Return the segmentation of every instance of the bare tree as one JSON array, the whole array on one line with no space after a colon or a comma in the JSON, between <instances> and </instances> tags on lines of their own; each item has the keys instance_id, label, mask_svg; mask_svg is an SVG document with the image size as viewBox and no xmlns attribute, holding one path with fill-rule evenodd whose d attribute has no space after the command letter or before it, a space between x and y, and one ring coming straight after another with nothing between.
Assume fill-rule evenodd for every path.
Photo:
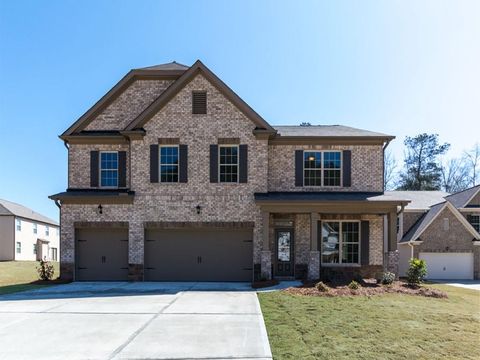
<instances>
[{"instance_id":1,"label":"bare tree","mask_svg":"<svg viewBox=\"0 0 480 360\"><path fill-rule=\"evenodd\" d=\"M398 170L397 172L398 163L394 155L390 150L386 150L384 156L384 190L393 190L396 186L398 181L397 176L398 178Z\"/></svg>"},{"instance_id":2,"label":"bare tree","mask_svg":"<svg viewBox=\"0 0 480 360\"><path fill-rule=\"evenodd\" d=\"M480 144L476 143L470 150L464 152L464 158L465 164L468 170L469 180L469 186L474 186L480 183Z\"/></svg>"},{"instance_id":3,"label":"bare tree","mask_svg":"<svg viewBox=\"0 0 480 360\"><path fill-rule=\"evenodd\" d=\"M460 191L464 190L469 187L469 173L468 168L462 158L453 158L453 159L442 161L440 166L441 176L441 186L444 191L451 193Z\"/></svg>"}]
</instances>

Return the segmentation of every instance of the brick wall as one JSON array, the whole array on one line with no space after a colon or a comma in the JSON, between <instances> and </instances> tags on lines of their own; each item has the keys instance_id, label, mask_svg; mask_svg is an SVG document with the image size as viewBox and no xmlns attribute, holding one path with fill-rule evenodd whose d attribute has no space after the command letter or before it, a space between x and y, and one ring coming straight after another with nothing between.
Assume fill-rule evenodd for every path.
<instances>
[{"instance_id":1,"label":"brick wall","mask_svg":"<svg viewBox=\"0 0 480 360\"><path fill-rule=\"evenodd\" d=\"M412 227L425 212L424 211L412 212L408 211L410 212L403 212L403 235Z\"/></svg>"}]
</instances>

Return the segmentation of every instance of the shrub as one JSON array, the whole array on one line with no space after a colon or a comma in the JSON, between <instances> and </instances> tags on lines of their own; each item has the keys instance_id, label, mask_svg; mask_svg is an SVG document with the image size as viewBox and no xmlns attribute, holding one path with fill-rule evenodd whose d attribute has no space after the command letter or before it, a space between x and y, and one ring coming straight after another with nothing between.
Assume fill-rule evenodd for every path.
<instances>
[{"instance_id":1,"label":"shrub","mask_svg":"<svg viewBox=\"0 0 480 360\"><path fill-rule=\"evenodd\" d=\"M395 274L391 272L384 272L382 276L381 283L384 285L389 285L393 283L395 279Z\"/></svg>"},{"instance_id":2,"label":"shrub","mask_svg":"<svg viewBox=\"0 0 480 360\"><path fill-rule=\"evenodd\" d=\"M358 282L354 280L353 280L349 283L348 288L352 290L356 290L359 289L360 286Z\"/></svg>"},{"instance_id":3,"label":"shrub","mask_svg":"<svg viewBox=\"0 0 480 360\"><path fill-rule=\"evenodd\" d=\"M315 286L318 291L323 292L328 292L330 289L326 284L321 281L317 283L316 282Z\"/></svg>"},{"instance_id":4,"label":"shrub","mask_svg":"<svg viewBox=\"0 0 480 360\"><path fill-rule=\"evenodd\" d=\"M52 279L54 274L54 267L52 264L45 260L40 260L37 269L38 274L41 280L47 281Z\"/></svg>"},{"instance_id":5,"label":"shrub","mask_svg":"<svg viewBox=\"0 0 480 360\"><path fill-rule=\"evenodd\" d=\"M407 281L409 285L411 285L415 286L421 283L424 279L427 274L427 268L426 263L425 261L420 259L412 258L409 263L409 268L407 272Z\"/></svg>"}]
</instances>

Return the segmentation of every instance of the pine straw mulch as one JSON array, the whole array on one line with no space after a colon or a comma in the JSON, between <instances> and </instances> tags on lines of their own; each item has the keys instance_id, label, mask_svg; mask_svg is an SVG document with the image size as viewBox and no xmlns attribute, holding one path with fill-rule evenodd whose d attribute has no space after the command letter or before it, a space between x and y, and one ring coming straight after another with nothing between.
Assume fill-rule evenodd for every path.
<instances>
[{"instance_id":1,"label":"pine straw mulch","mask_svg":"<svg viewBox=\"0 0 480 360\"><path fill-rule=\"evenodd\" d=\"M319 291L315 286L315 283L306 283L298 287L292 287L282 290L290 294L309 296L325 296L329 297L344 296L367 296L389 294L404 294L438 298L448 298L447 292L432 288L423 286L411 287L407 283L400 281L396 281L390 285L385 285L377 284L374 279L365 279L356 291L348 288L348 284L337 284L325 283L330 289L326 292Z\"/></svg>"}]
</instances>

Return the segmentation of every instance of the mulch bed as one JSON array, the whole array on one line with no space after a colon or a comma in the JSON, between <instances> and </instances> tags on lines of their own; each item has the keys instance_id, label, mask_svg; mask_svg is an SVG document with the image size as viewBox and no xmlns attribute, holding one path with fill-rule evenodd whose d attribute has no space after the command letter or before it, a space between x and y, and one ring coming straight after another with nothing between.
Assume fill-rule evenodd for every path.
<instances>
[{"instance_id":1,"label":"mulch bed","mask_svg":"<svg viewBox=\"0 0 480 360\"><path fill-rule=\"evenodd\" d=\"M348 284L337 284L325 283L329 288L329 292L324 292L320 291L315 287L315 283L306 283L298 287L291 287L284 290L285 292L296 295L313 296L325 296L329 297L342 296L369 296L395 293L437 298L447 298L448 296L445 292L440 290L423 286L413 287L401 281L397 281L389 285L376 284L375 279L366 279L357 290L353 290L347 287Z\"/></svg>"}]
</instances>

